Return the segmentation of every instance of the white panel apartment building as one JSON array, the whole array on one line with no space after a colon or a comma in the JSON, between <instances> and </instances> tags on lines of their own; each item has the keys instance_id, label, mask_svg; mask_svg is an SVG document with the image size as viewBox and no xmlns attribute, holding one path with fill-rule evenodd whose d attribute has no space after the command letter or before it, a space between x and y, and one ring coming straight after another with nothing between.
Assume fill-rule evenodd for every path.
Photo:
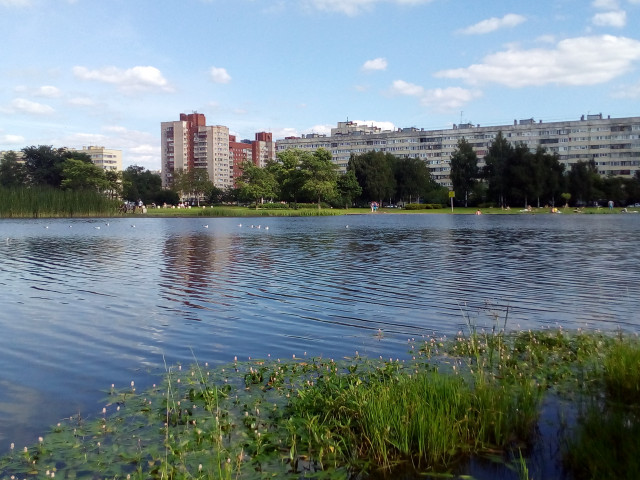
<instances>
[{"instance_id":1,"label":"white panel apartment building","mask_svg":"<svg viewBox=\"0 0 640 480\"><path fill-rule=\"evenodd\" d=\"M100 167L106 171L115 171L117 172L122 171L122 150L109 149L102 146L90 146L74 150L78 152L87 154L95 165Z\"/></svg>"},{"instance_id":2,"label":"white panel apartment building","mask_svg":"<svg viewBox=\"0 0 640 480\"><path fill-rule=\"evenodd\" d=\"M194 168L206 169L210 179L216 187L224 189L233 185L233 164L229 149L229 129L225 126L207 126L204 114L192 113L194 114L181 114L179 121L161 122L161 175L163 187L168 187L172 184L175 171L186 170Z\"/></svg>"},{"instance_id":3,"label":"white panel apartment building","mask_svg":"<svg viewBox=\"0 0 640 480\"><path fill-rule=\"evenodd\" d=\"M491 143L500 131L511 144L524 143L533 151L540 145L550 153L558 153L560 162L568 168L579 161L594 160L601 175L632 176L640 167L640 117L606 118L599 114L583 116L580 120L556 122L537 122L533 119L514 121L513 125L483 127L470 124L454 125L453 129L429 130L414 128L404 128L393 131L383 131L376 127L362 126L352 122L339 122L336 128L332 128L330 136L314 134L303 135L302 138L290 137L276 142L278 152L291 148L296 148L313 151L320 147L329 150L340 170L345 171L351 154L361 154L372 150L390 153L400 158L419 158L427 163L434 179L442 185L450 187L450 159L460 139L464 138L471 144L479 159L480 167L484 164L483 159Z\"/></svg>"}]
</instances>

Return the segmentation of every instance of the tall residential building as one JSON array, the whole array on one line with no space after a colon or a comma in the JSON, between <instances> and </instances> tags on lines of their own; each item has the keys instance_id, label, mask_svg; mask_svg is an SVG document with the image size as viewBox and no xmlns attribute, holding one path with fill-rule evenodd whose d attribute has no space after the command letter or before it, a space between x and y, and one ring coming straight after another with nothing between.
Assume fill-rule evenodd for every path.
<instances>
[{"instance_id":1,"label":"tall residential building","mask_svg":"<svg viewBox=\"0 0 640 480\"><path fill-rule=\"evenodd\" d=\"M84 147L83 145L82 149L72 149L75 151L87 154L91 159L94 164L102 168L106 171L122 171L122 150L109 149L102 146L92 146Z\"/></svg>"},{"instance_id":2,"label":"tall residential building","mask_svg":"<svg viewBox=\"0 0 640 480\"><path fill-rule=\"evenodd\" d=\"M576 121L544 122L531 119L517 120L511 125L481 127L480 125L466 124L454 125L452 129L426 130L413 127L384 131L376 127L361 126L353 122L339 122L337 128L333 128L330 135L308 134L301 137L288 137L276 142L278 152L291 148L297 148L312 151L322 147L329 150L340 170L345 171L351 154L359 154L371 151L388 152L400 158L418 158L426 162L435 180L443 186L452 186L449 176L451 156L456 149L459 140L463 138L471 144L479 159L479 167L484 164L483 159L491 143L500 131L511 144L524 143L534 152L540 145L549 152L557 154L560 162L568 168L579 161L594 161L600 174L630 177L640 168L640 117L610 118L599 114L583 116Z\"/></svg>"},{"instance_id":3,"label":"tall residential building","mask_svg":"<svg viewBox=\"0 0 640 480\"><path fill-rule=\"evenodd\" d=\"M229 129L225 126L207 126L204 114L195 113L191 114L180 114L180 121L161 122L161 175L163 187L171 187L175 171L186 171L196 168L206 169L210 179L217 188L226 188L233 185L233 166L229 151Z\"/></svg>"},{"instance_id":4,"label":"tall residential building","mask_svg":"<svg viewBox=\"0 0 640 480\"><path fill-rule=\"evenodd\" d=\"M247 161L253 162L252 145L251 141L245 140L238 142L236 140L236 136L230 134L229 143L230 155L232 159L233 169L233 178L235 180L242 175L242 164Z\"/></svg>"},{"instance_id":5,"label":"tall residential building","mask_svg":"<svg viewBox=\"0 0 640 480\"><path fill-rule=\"evenodd\" d=\"M252 143L252 152L254 164L260 167L265 167L269 160L274 160L276 155L276 145L273 141L272 133L262 132L255 133L255 139Z\"/></svg>"}]
</instances>

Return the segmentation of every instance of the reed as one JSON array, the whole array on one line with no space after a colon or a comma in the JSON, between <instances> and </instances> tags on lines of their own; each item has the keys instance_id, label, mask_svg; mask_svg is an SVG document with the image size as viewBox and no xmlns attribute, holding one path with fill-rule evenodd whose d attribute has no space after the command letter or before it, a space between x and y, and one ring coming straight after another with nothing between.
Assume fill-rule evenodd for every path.
<instances>
[{"instance_id":1,"label":"reed","mask_svg":"<svg viewBox=\"0 0 640 480\"><path fill-rule=\"evenodd\" d=\"M446 475L460 471L472 457L496 460L502 469L515 471L520 478L538 478L538 472L530 470L526 455L540 438L535 434L541 398L548 390L571 401L578 419L567 427L562 442L562 461L573 478L634 478L640 475L640 416L638 406L609 393L609 378L629 378L638 370L637 339L603 334L554 330L509 333L501 329L474 329L453 339L429 338L409 344L414 356L408 361L367 359L358 355L339 361L320 358L293 358L289 361L256 359L212 368L195 360L191 366L168 366L158 384L141 392L133 384L106 390L103 412L90 419L76 415L55 426L32 446L14 449L0 460L0 479L57 477L72 478L244 479L265 478L364 478L373 473L393 478L401 471L414 475ZM623 365L622 374L611 375L615 365Z\"/></svg>"},{"instance_id":2,"label":"reed","mask_svg":"<svg viewBox=\"0 0 640 480\"><path fill-rule=\"evenodd\" d=\"M22 188L12 189L0 188L0 218L38 218L69 217L101 217L117 215L119 204L117 200L109 199L97 192L91 191L75 191L44 188Z\"/></svg>"}]
</instances>

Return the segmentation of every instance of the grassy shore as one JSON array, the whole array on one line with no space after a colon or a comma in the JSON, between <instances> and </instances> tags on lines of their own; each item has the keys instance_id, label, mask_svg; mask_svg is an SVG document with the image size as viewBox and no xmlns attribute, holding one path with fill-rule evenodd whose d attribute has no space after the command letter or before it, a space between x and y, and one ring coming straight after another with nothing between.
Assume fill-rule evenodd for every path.
<instances>
[{"instance_id":1,"label":"grassy shore","mask_svg":"<svg viewBox=\"0 0 640 480\"><path fill-rule=\"evenodd\" d=\"M163 378L149 390L139 392L133 384L108 388L102 413L88 419L78 415L58 424L34 446L13 446L10 454L0 460L0 478L156 478L160 479L365 478L425 478L462 478L470 458L486 459L520 479L529 479L533 467L529 456L541 438L537 430L542 399L556 397L558 409L571 409L571 415L559 414L559 418L577 418L557 425L560 446L557 460L570 478L640 478L640 343L637 336L551 330L532 332L478 331L472 327L454 339L428 338L410 340L407 360L368 359L358 355L338 360L325 358L255 359L212 368L194 358L193 365L167 367Z\"/></svg>"},{"instance_id":2,"label":"grassy shore","mask_svg":"<svg viewBox=\"0 0 640 480\"><path fill-rule=\"evenodd\" d=\"M323 216L363 214L377 215L386 214L449 214L474 215L478 209L474 207L460 207L448 208L417 210L407 210L399 208L382 208L374 213L368 208L335 209L331 208L277 209L256 209L252 207L232 206L208 206L206 207L178 208L149 208L145 214L136 213L132 215L141 215L149 217L266 217ZM549 208L534 208L529 212L516 209L486 208L481 210L482 214L499 215L523 215L552 214ZM560 213L572 215L583 214L619 214L622 209L587 208L579 209L569 207L559 209Z\"/></svg>"}]
</instances>

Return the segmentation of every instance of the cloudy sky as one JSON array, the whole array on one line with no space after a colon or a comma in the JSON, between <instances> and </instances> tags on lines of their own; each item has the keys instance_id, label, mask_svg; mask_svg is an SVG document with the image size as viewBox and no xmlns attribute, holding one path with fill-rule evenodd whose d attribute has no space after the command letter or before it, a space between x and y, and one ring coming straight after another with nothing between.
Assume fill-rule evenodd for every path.
<instances>
[{"instance_id":1,"label":"cloudy sky","mask_svg":"<svg viewBox=\"0 0 640 480\"><path fill-rule=\"evenodd\" d=\"M449 128L456 122L490 125L512 124L514 119L534 118L545 121L576 120L583 114L602 113L613 117L640 116L640 0L539 0L535 2L451 0L0 0L0 151L34 145L80 147L93 144L123 150L123 166L138 165L154 170L160 168L160 122L178 120L180 113L203 112L209 125L226 125L240 138L253 138L256 131L272 131L275 138L306 133L326 133L339 121L351 120L388 127Z\"/></svg>"}]
</instances>

